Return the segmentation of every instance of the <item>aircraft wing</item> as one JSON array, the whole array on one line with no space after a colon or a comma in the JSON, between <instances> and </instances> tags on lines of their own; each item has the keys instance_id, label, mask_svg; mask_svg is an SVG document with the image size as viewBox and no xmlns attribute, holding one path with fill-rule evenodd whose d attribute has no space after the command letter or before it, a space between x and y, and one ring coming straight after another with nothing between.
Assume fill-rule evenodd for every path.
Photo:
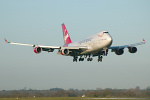
<instances>
[{"instance_id":1,"label":"aircraft wing","mask_svg":"<svg viewBox=\"0 0 150 100\"><path fill-rule=\"evenodd\" d=\"M37 45L30 44L20 43L12 42L8 42L5 38L5 42L11 44L19 45L28 46L36 47L36 46L47 49L49 48L50 49L60 49L62 47L58 46L49 46Z\"/></svg>"},{"instance_id":2,"label":"aircraft wing","mask_svg":"<svg viewBox=\"0 0 150 100\"><path fill-rule=\"evenodd\" d=\"M107 49L110 49L114 50L117 49L122 49L132 47L139 45L145 44L145 40L143 38L143 41L138 43L126 45L120 46L112 46Z\"/></svg>"},{"instance_id":3,"label":"aircraft wing","mask_svg":"<svg viewBox=\"0 0 150 100\"><path fill-rule=\"evenodd\" d=\"M42 49L44 51L53 52L55 48L56 49L62 49L75 50L77 51L82 50L83 51L88 49L88 47L86 46L73 46L65 47L61 46L63 47L59 46L49 46L39 45L27 44L23 43L9 42L5 39L5 41L6 43L18 45L29 46L33 47L37 49L36 47L38 47ZM36 51L35 50L35 52L36 52Z\"/></svg>"}]
</instances>

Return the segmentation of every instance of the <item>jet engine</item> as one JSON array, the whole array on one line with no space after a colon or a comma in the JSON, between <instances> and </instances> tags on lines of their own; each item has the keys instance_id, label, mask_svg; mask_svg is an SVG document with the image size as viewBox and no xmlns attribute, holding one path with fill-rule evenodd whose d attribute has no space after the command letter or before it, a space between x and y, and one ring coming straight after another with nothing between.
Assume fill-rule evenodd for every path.
<instances>
[{"instance_id":1,"label":"jet engine","mask_svg":"<svg viewBox=\"0 0 150 100\"><path fill-rule=\"evenodd\" d=\"M124 53L124 49L118 49L115 51L116 55L122 55Z\"/></svg>"},{"instance_id":2,"label":"jet engine","mask_svg":"<svg viewBox=\"0 0 150 100\"><path fill-rule=\"evenodd\" d=\"M136 53L137 52L137 48L135 47L129 47L128 49L130 53Z\"/></svg>"},{"instance_id":3,"label":"jet engine","mask_svg":"<svg viewBox=\"0 0 150 100\"><path fill-rule=\"evenodd\" d=\"M42 48L40 47L35 47L34 50L35 54L36 52L37 54L42 52Z\"/></svg>"},{"instance_id":4,"label":"jet engine","mask_svg":"<svg viewBox=\"0 0 150 100\"><path fill-rule=\"evenodd\" d=\"M62 55L68 55L69 54L69 50L67 49L62 49L61 52Z\"/></svg>"}]
</instances>

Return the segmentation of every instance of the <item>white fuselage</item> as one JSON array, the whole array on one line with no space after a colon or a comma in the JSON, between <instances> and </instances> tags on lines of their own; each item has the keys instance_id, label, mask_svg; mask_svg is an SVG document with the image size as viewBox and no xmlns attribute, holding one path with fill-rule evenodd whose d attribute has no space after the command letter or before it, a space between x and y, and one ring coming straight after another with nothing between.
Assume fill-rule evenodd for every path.
<instances>
[{"instance_id":1,"label":"white fuselage","mask_svg":"<svg viewBox=\"0 0 150 100\"><path fill-rule=\"evenodd\" d=\"M108 32L106 31L104 31L93 35L89 37L84 40L72 43L69 44L68 47L71 46L69 47L74 46L84 46L88 47L88 49L83 51L81 54L86 54L90 53L94 54L104 49L107 49L111 46L112 42L112 38Z\"/></svg>"}]
</instances>

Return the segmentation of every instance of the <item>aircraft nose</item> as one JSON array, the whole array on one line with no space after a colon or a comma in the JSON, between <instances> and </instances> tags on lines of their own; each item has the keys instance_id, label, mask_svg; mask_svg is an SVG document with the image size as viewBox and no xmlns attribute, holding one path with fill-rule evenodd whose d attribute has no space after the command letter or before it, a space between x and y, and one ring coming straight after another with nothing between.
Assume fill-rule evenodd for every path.
<instances>
[{"instance_id":1,"label":"aircraft nose","mask_svg":"<svg viewBox=\"0 0 150 100\"><path fill-rule=\"evenodd\" d=\"M110 44L111 45L113 41L112 37L110 35L107 39L107 40Z\"/></svg>"}]
</instances>

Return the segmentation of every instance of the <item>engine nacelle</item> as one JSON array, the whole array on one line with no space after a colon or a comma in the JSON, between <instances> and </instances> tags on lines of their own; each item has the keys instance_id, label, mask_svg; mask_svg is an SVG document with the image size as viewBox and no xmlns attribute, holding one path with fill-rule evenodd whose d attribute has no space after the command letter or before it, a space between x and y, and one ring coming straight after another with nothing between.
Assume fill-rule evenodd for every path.
<instances>
[{"instance_id":1,"label":"engine nacelle","mask_svg":"<svg viewBox=\"0 0 150 100\"><path fill-rule=\"evenodd\" d=\"M124 49L118 49L115 51L116 55L122 55L124 53Z\"/></svg>"},{"instance_id":2,"label":"engine nacelle","mask_svg":"<svg viewBox=\"0 0 150 100\"><path fill-rule=\"evenodd\" d=\"M130 53L136 53L137 52L137 48L135 47L129 47L128 49Z\"/></svg>"},{"instance_id":3,"label":"engine nacelle","mask_svg":"<svg viewBox=\"0 0 150 100\"><path fill-rule=\"evenodd\" d=\"M35 47L34 50L35 54L36 52L37 54L42 52L42 48L40 47Z\"/></svg>"},{"instance_id":4,"label":"engine nacelle","mask_svg":"<svg viewBox=\"0 0 150 100\"><path fill-rule=\"evenodd\" d=\"M69 55L69 50L67 49L62 49L61 52L62 55Z\"/></svg>"}]
</instances>

